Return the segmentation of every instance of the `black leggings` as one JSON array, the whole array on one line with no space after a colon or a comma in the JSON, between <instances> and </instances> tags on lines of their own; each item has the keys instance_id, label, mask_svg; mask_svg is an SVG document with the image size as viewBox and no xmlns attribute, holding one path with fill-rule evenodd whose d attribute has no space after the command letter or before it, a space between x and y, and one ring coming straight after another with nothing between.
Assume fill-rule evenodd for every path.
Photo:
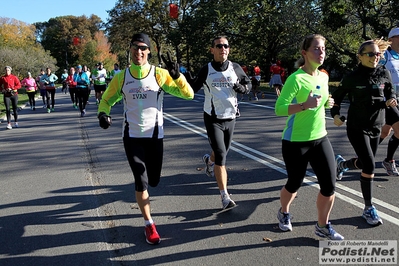
<instances>
[{"instance_id":1,"label":"black leggings","mask_svg":"<svg viewBox=\"0 0 399 266\"><path fill-rule=\"evenodd\" d=\"M215 155L215 165L222 166L226 164L226 159L228 151L230 147L233 136L235 125L236 120L234 119L224 120L218 119L209 115L204 111L204 122L208 136L208 140L213 151Z\"/></svg>"},{"instance_id":2,"label":"black leggings","mask_svg":"<svg viewBox=\"0 0 399 266\"><path fill-rule=\"evenodd\" d=\"M11 116L10 105L12 105L13 112L14 118L14 122L18 122L18 106L17 108L18 100L18 95L16 94L12 96L5 96L3 97L4 103L6 109L6 113L7 123L10 123L11 119Z\"/></svg>"},{"instance_id":3,"label":"black leggings","mask_svg":"<svg viewBox=\"0 0 399 266\"><path fill-rule=\"evenodd\" d=\"M29 103L31 107L35 107L35 97L36 93L34 92L27 92L28 97L29 99Z\"/></svg>"},{"instance_id":4,"label":"black leggings","mask_svg":"<svg viewBox=\"0 0 399 266\"><path fill-rule=\"evenodd\" d=\"M334 154L330 141L326 136L318 140L303 142L293 142L285 140L282 140L282 153L286 168L288 179L285 186L286 190L291 193L296 193L302 184L307 170L308 162L310 164L317 178L320 188L320 192L323 196L328 197L333 195L335 191L336 174L336 170Z\"/></svg>"},{"instance_id":5,"label":"black leggings","mask_svg":"<svg viewBox=\"0 0 399 266\"><path fill-rule=\"evenodd\" d=\"M123 140L124 144L125 152L135 180L135 190L140 192L144 191L148 189L148 185L152 187L156 187L160 181L163 157L163 139L145 138L136 138L124 137Z\"/></svg>"},{"instance_id":6,"label":"black leggings","mask_svg":"<svg viewBox=\"0 0 399 266\"><path fill-rule=\"evenodd\" d=\"M70 97L73 104L78 105L78 97L76 92L76 88L69 88Z\"/></svg>"},{"instance_id":7,"label":"black leggings","mask_svg":"<svg viewBox=\"0 0 399 266\"><path fill-rule=\"evenodd\" d=\"M55 104L55 89L51 90L46 90L46 97L47 107L49 110L50 106L50 98L51 100L51 108L54 108Z\"/></svg>"},{"instance_id":8,"label":"black leggings","mask_svg":"<svg viewBox=\"0 0 399 266\"><path fill-rule=\"evenodd\" d=\"M76 88L76 92L79 105L79 108L82 113L86 106L88 99L88 88Z\"/></svg>"},{"instance_id":9,"label":"black leggings","mask_svg":"<svg viewBox=\"0 0 399 266\"><path fill-rule=\"evenodd\" d=\"M359 167L360 165L363 173L370 175L374 174L375 166L375 156L379 143L379 138L380 134L373 136L369 136L371 135L365 133L361 130L349 128L347 128L347 135L350 142L353 147L355 152L358 157L359 162L355 164Z\"/></svg>"}]
</instances>

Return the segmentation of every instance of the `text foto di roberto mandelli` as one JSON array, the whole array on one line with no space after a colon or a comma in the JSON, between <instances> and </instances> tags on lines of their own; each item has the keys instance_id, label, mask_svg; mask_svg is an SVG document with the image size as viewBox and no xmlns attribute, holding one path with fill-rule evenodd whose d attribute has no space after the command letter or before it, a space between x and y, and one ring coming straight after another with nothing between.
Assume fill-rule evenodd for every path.
<instances>
[{"instance_id":1,"label":"text foto di roberto mandelli","mask_svg":"<svg viewBox=\"0 0 399 266\"><path fill-rule=\"evenodd\" d=\"M378 264L382 262L389 263L389 264L396 263L397 259L397 240L347 240L345 241L320 241L319 248L319 253L320 259L324 264L326 258L333 258L334 262L330 260L328 261L333 264L338 262L345 262L351 264L354 262L373 262Z\"/></svg>"}]
</instances>

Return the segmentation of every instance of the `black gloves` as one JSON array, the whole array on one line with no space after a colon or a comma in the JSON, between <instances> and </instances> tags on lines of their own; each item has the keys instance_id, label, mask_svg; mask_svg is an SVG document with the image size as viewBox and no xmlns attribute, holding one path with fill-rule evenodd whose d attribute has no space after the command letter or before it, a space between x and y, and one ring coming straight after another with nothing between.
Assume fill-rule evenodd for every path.
<instances>
[{"instance_id":1,"label":"black gloves","mask_svg":"<svg viewBox=\"0 0 399 266\"><path fill-rule=\"evenodd\" d=\"M238 93L246 94L247 92L247 88L246 86L241 84L238 82L233 85L233 90L237 92Z\"/></svg>"},{"instance_id":2,"label":"black gloves","mask_svg":"<svg viewBox=\"0 0 399 266\"><path fill-rule=\"evenodd\" d=\"M111 117L107 115L103 112L102 112L98 114L99 124L101 128L106 129L111 125L112 125L112 121Z\"/></svg>"},{"instance_id":3,"label":"black gloves","mask_svg":"<svg viewBox=\"0 0 399 266\"><path fill-rule=\"evenodd\" d=\"M175 79L179 78L180 74L179 70L179 66L178 66L177 62L172 62L171 57L169 52L167 52L168 59L165 58L164 55L161 55L161 57L167 68L171 77L174 79Z\"/></svg>"}]
</instances>

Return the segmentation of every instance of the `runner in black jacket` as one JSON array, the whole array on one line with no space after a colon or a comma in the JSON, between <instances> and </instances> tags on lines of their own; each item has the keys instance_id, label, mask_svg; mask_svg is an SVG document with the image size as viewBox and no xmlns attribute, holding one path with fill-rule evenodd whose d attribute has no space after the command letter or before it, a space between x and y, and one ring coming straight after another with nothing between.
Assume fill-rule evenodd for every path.
<instances>
[{"instance_id":1,"label":"runner in black jacket","mask_svg":"<svg viewBox=\"0 0 399 266\"><path fill-rule=\"evenodd\" d=\"M378 225L383 223L372 203L372 183L374 175L375 165L375 156L378 146L381 129L385 122L385 109L397 105L395 93L389 71L382 66L377 66L379 60L381 55L380 48L385 48L385 42L381 40L372 40L362 43L358 51L358 58L360 63L356 69L342 80L337 90L332 94L335 104L331 111L331 115L334 119L334 124L341 127L344 119L340 119L340 105L347 94L350 103L347 120L347 135L358 157L345 161L340 155L336 155L337 171L337 179L340 180L344 172L350 169L362 169L360 180L363 197L365 202L365 206L362 217L371 225Z\"/></svg>"}]
</instances>

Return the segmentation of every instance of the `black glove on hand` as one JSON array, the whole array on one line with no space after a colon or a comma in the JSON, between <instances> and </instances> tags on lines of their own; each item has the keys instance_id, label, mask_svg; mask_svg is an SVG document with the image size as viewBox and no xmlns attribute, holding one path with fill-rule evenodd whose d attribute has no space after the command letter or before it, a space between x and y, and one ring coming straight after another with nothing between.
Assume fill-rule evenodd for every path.
<instances>
[{"instance_id":1,"label":"black glove on hand","mask_svg":"<svg viewBox=\"0 0 399 266\"><path fill-rule=\"evenodd\" d=\"M164 55L161 55L161 57L167 68L171 77L174 79L175 79L179 78L180 74L179 70L179 66L178 66L177 62L173 62L171 59L170 53L168 51L167 53L168 59L165 58Z\"/></svg>"},{"instance_id":2,"label":"black glove on hand","mask_svg":"<svg viewBox=\"0 0 399 266\"><path fill-rule=\"evenodd\" d=\"M237 93L241 93L243 94L247 93L247 88L246 86L241 84L238 82L233 85L233 90L237 92Z\"/></svg>"},{"instance_id":3,"label":"black glove on hand","mask_svg":"<svg viewBox=\"0 0 399 266\"><path fill-rule=\"evenodd\" d=\"M112 125L112 121L111 116L106 115L104 112L100 112L102 113L99 113L98 117L99 121L99 124L101 128L106 129L110 126Z\"/></svg>"}]
</instances>

